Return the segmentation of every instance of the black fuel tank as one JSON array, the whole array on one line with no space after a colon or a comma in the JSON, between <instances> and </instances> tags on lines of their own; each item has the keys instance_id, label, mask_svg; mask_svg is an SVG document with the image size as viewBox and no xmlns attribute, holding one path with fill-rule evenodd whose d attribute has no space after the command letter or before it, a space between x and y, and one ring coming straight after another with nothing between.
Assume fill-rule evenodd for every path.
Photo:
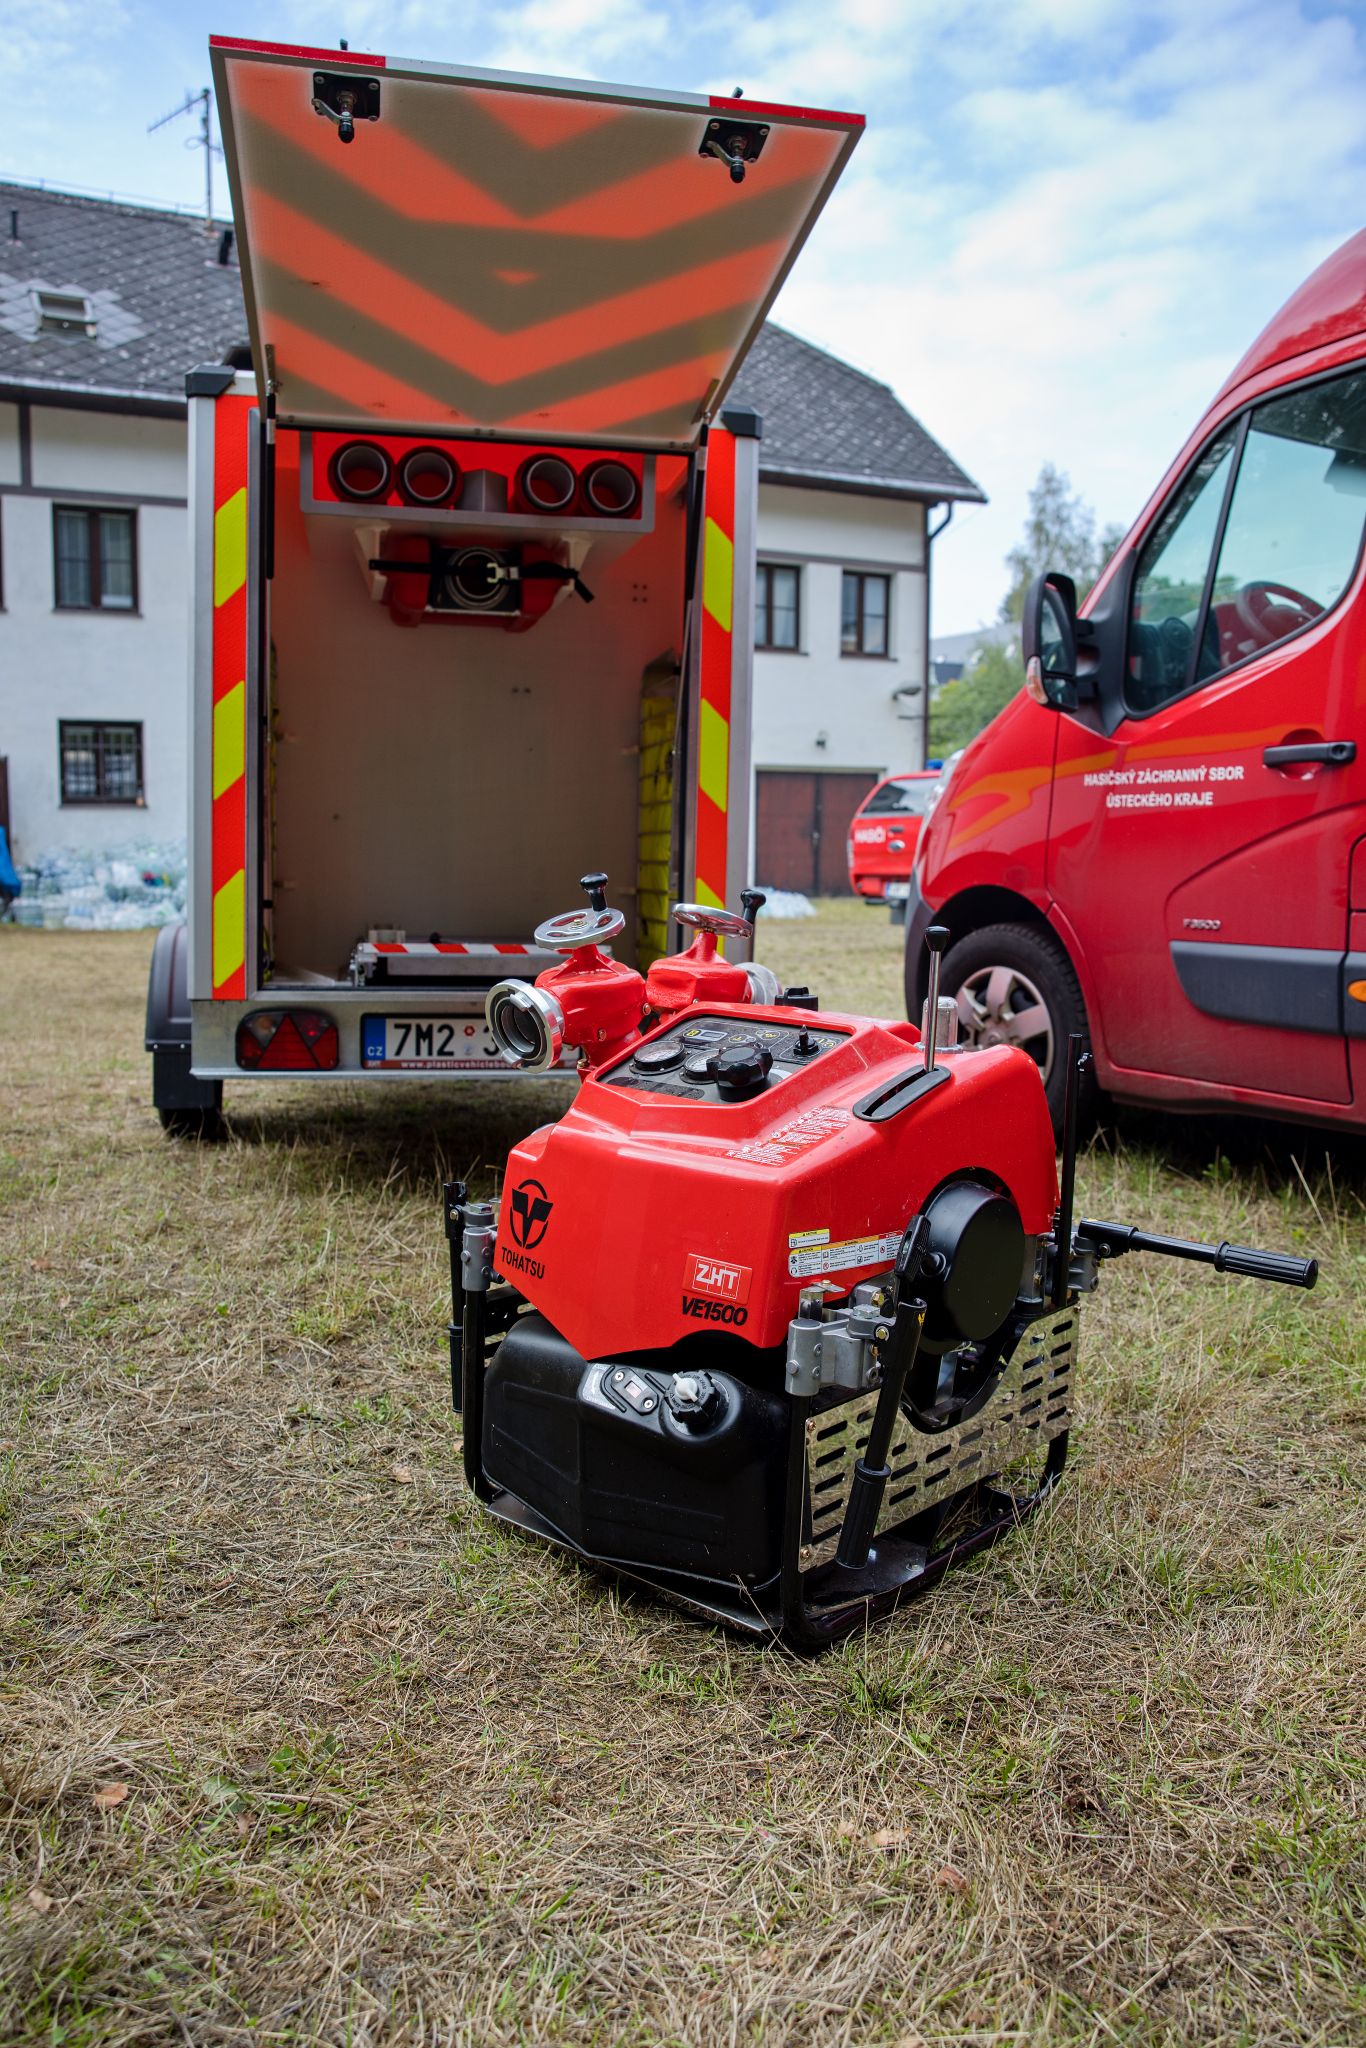
<instances>
[{"instance_id":1,"label":"black fuel tank","mask_svg":"<svg viewBox=\"0 0 1366 2048\"><path fill-rule=\"evenodd\" d=\"M790 1409L787 1395L760 1391L706 1362L708 1354L689 1344L686 1363L674 1352L589 1364L541 1315L520 1315L489 1361L484 1389L483 1466L489 1479L524 1502L584 1552L606 1561L664 1568L730 1582L763 1583L778 1571Z\"/></svg>"}]
</instances>

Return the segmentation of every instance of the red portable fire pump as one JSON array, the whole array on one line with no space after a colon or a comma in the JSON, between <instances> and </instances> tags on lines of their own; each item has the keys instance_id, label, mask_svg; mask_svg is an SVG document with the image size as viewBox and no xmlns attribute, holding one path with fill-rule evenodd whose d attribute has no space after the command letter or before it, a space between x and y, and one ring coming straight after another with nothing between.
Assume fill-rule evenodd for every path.
<instances>
[{"instance_id":1,"label":"red portable fire pump","mask_svg":"<svg viewBox=\"0 0 1366 2048\"><path fill-rule=\"evenodd\" d=\"M582 1087L566 1115L517 1144L507 1162L499 1214L454 1182L445 1190L452 1277L451 1368L469 1485L499 1518L727 1625L817 1649L891 1607L1028 1516L1051 1491L1065 1464L1080 1302L1107 1256L1149 1250L1307 1289L1316 1283L1315 1261L1149 1234L1121 1224L1073 1219L1080 1039L1072 1044L1061 1176L1039 1069L1019 1048L958 1046L954 1005L937 994L944 930L930 931L930 994L921 1028L820 1011L807 989L781 990L768 969L721 958L718 938L750 939L761 896L747 892L743 916L685 903L673 913L696 939L640 976L607 950L624 925L598 873L583 879L591 904L540 925L535 944L566 956L534 983L503 982L488 995L488 1026L507 1058L531 1070L555 1065L565 1045L579 1047Z\"/></svg>"}]
</instances>

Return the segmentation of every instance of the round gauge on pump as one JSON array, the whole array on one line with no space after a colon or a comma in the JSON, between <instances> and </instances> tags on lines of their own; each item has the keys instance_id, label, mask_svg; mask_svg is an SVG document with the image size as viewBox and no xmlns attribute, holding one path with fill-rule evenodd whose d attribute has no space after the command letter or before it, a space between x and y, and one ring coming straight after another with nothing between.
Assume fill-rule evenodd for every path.
<instances>
[{"instance_id":1,"label":"round gauge on pump","mask_svg":"<svg viewBox=\"0 0 1366 2048\"><path fill-rule=\"evenodd\" d=\"M679 1065L683 1058L682 1048L676 1041L665 1040L641 1046L632 1057L632 1067L643 1074L654 1074L666 1072Z\"/></svg>"}]
</instances>

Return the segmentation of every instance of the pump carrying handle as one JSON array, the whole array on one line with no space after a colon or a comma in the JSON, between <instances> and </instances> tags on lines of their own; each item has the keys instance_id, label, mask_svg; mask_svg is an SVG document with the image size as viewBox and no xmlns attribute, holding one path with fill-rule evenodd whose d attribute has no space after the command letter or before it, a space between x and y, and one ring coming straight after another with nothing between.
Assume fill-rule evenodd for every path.
<instances>
[{"instance_id":1,"label":"pump carrying handle","mask_svg":"<svg viewBox=\"0 0 1366 2048\"><path fill-rule=\"evenodd\" d=\"M1077 1226L1076 1239L1089 1241L1102 1255L1119 1256L1129 1252L1149 1252L1208 1265L1219 1271L1310 1290L1317 1284L1318 1260L1304 1259L1222 1241L1218 1244L1177 1238L1105 1221L1082 1219Z\"/></svg>"}]
</instances>

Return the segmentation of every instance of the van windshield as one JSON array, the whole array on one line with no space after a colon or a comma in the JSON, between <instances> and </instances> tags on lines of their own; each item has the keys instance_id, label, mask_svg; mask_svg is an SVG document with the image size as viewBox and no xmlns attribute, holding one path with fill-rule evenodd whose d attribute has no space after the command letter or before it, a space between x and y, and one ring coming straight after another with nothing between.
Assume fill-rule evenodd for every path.
<instances>
[{"instance_id":1,"label":"van windshield","mask_svg":"<svg viewBox=\"0 0 1366 2048\"><path fill-rule=\"evenodd\" d=\"M872 793L866 804L863 815L869 816L913 815L923 816L927 813L936 783L936 777L892 780Z\"/></svg>"}]
</instances>

